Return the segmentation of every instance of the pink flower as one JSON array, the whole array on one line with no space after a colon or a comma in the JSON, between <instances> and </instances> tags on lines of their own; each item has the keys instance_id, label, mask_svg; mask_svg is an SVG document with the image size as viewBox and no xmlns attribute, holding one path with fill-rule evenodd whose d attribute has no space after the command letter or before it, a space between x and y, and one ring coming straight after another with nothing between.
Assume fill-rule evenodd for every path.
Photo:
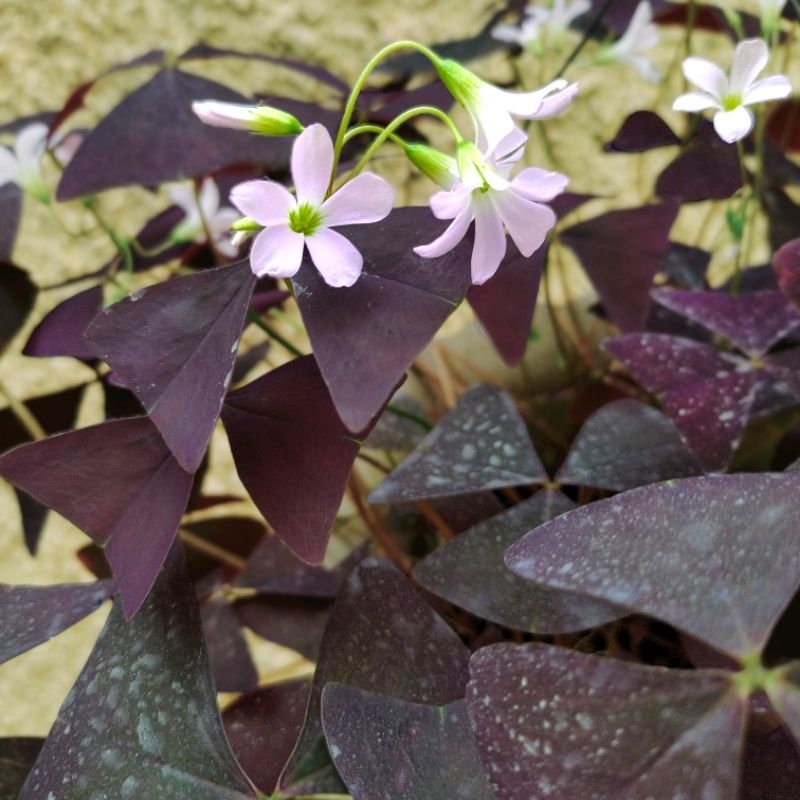
<instances>
[{"instance_id":1,"label":"pink flower","mask_svg":"<svg viewBox=\"0 0 800 800\"><path fill-rule=\"evenodd\" d=\"M494 275L506 253L506 229L522 255L528 257L541 246L556 220L554 212L543 204L562 192L568 181L564 175L535 168L526 168L509 182L508 176L514 163L519 159L525 138L521 131L515 129L491 152L483 156L471 142L461 141L457 159L460 178L450 190L439 192L431 198L430 204L436 218L454 220L434 242L413 248L417 254L427 258L440 256L452 250L465 236L471 222L475 221L474 244L471 261L472 283L482 284Z\"/></svg>"},{"instance_id":2,"label":"pink flower","mask_svg":"<svg viewBox=\"0 0 800 800\"><path fill-rule=\"evenodd\" d=\"M299 270L306 245L315 265L328 285L338 287L353 285L360 275L364 258L344 236L331 229L342 225L371 223L385 218L391 210L394 197L393 189L385 180L371 173L359 174L326 198L334 158L333 145L328 131L320 124L312 124L294 142L291 164L296 196L279 183L266 180L249 181L235 186L230 195L231 202L245 215L265 228L256 235L250 254L251 269L257 276L292 277Z\"/></svg>"}]
</instances>

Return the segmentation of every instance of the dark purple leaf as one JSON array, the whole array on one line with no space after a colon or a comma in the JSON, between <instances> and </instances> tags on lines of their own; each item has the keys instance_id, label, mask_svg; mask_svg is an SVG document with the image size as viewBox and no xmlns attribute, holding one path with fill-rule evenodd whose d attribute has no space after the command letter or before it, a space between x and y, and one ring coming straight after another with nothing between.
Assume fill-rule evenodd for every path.
<instances>
[{"instance_id":1,"label":"dark purple leaf","mask_svg":"<svg viewBox=\"0 0 800 800\"><path fill-rule=\"evenodd\" d=\"M520 255L513 243L509 243L509 254L503 259L497 273L485 284L471 286L467 298L477 317L489 335L499 354L510 367L516 365L522 358L530 338L532 320L541 277L547 257L548 246L544 245L529 258Z\"/></svg>"},{"instance_id":2,"label":"dark purple leaf","mask_svg":"<svg viewBox=\"0 0 800 800\"><path fill-rule=\"evenodd\" d=\"M87 327L102 309L103 295L101 286L94 286L87 290L77 293L61 303L46 315L34 330L25 345L23 353L28 356L40 357L61 356L70 356L84 360L94 360L96 356L92 349L84 342L83 335Z\"/></svg>"},{"instance_id":3,"label":"dark purple leaf","mask_svg":"<svg viewBox=\"0 0 800 800\"><path fill-rule=\"evenodd\" d=\"M554 198L549 204L559 219L565 217L570 213L585 203L595 198L597 195L576 193L566 191Z\"/></svg>"},{"instance_id":4,"label":"dark purple leaf","mask_svg":"<svg viewBox=\"0 0 800 800\"><path fill-rule=\"evenodd\" d=\"M773 256L772 263L781 291L794 303L796 307L800 307L800 238L785 243Z\"/></svg>"},{"instance_id":5,"label":"dark purple leaf","mask_svg":"<svg viewBox=\"0 0 800 800\"><path fill-rule=\"evenodd\" d=\"M525 425L510 396L499 388L488 384L479 384L461 396L454 407L420 443L415 451L369 495L370 503L400 502L470 493L499 488L548 481L548 476L532 445Z\"/></svg>"},{"instance_id":6,"label":"dark purple leaf","mask_svg":"<svg viewBox=\"0 0 800 800\"><path fill-rule=\"evenodd\" d=\"M0 237L0 262L6 262L11 258L21 217L23 192L14 182L9 182L0 187Z\"/></svg>"},{"instance_id":7,"label":"dark purple leaf","mask_svg":"<svg viewBox=\"0 0 800 800\"><path fill-rule=\"evenodd\" d=\"M705 287L705 278L712 254L702 249L675 242L670 242L670 249L662 263L661 268L665 275L680 286L693 289L701 289Z\"/></svg>"},{"instance_id":8,"label":"dark purple leaf","mask_svg":"<svg viewBox=\"0 0 800 800\"><path fill-rule=\"evenodd\" d=\"M16 800L19 792L43 744L44 740L40 738L30 737L0 738L0 800Z\"/></svg>"},{"instance_id":9,"label":"dark purple leaf","mask_svg":"<svg viewBox=\"0 0 800 800\"><path fill-rule=\"evenodd\" d=\"M700 474L702 470L687 448L670 419L656 409L630 399L623 399L603 406L584 423L556 477L558 483L590 486L621 491L664 480Z\"/></svg>"},{"instance_id":10,"label":"dark purple leaf","mask_svg":"<svg viewBox=\"0 0 800 800\"><path fill-rule=\"evenodd\" d=\"M59 432L72 427L79 404L83 396L85 385L81 385L25 401L27 408L47 433ZM30 440L30 434L8 408L0 411L0 452Z\"/></svg>"},{"instance_id":11,"label":"dark purple leaf","mask_svg":"<svg viewBox=\"0 0 800 800\"><path fill-rule=\"evenodd\" d=\"M626 613L604 603L598 603L569 593L536 586L512 573L504 564L506 549L530 530L575 506L560 492L544 491L462 533L420 561L414 569L414 578L424 589L485 619L514 629L539 633L562 632L586 629L601 625Z\"/></svg>"},{"instance_id":12,"label":"dark purple leaf","mask_svg":"<svg viewBox=\"0 0 800 800\"><path fill-rule=\"evenodd\" d=\"M323 687L329 682L338 682L412 702L444 704L463 697L469 651L458 637L412 588L399 572L386 561L368 557L352 571L333 608L322 644L302 734L281 779L281 787L293 794L341 791L341 784L325 748L320 719L320 700Z\"/></svg>"},{"instance_id":13,"label":"dark purple leaf","mask_svg":"<svg viewBox=\"0 0 800 800\"><path fill-rule=\"evenodd\" d=\"M87 663L65 703L20 796L20 800L39 800L46 797L68 797L161 798L165 800L239 800L256 794L230 751L217 709L216 696L205 655L193 588L179 546L172 548L151 596L134 620L126 623L120 606L116 605Z\"/></svg>"},{"instance_id":14,"label":"dark purple leaf","mask_svg":"<svg viewBox=\"0 0 800 800\"><path fill-rule=\"evenodd\" d=\"M63 173L57 192L58 199L62 201L120 186L135 185L155 186L165 182L183 180L210 173L231 165L244 162L269 164L274 156L284 161L287 143L283 140L254 136L244 131L232 131L204 125L192 112L191 104L195 100L211 99L236 103L247 103L247 98L219 83L175 69L165 69L124 98L89 134Z\"/></svg>"},{"instance_id":15,"label":"dark purple leaf","mask_svg":"<svg viewBox=\"0 0 800 800\"><path fill-rule=\"evenodd\" d=\"M418 87L396 91L377 90L369 93L362 91L358 103L368 102L369 106L363 113L364 121L368 121L376 124L387 125L402 113L416 106L432 106L446 111L454 105L453 96L438 79Z\"/></svg>"},{"instance_id":16,"label":"dark purple leaf","mask_svg":"<svg viewBox=\"0 0 800 800\"><path fill-rule=\"evenodd\" d=\"M481 766L471 729L465 701L459 700L444 706L432 706L406 702L332 682L325 687L322 698L322 721L329 751L337 768L354 800L416 800L420 798L468 798L472 800L496 800Z\"/></svg>"},{"instance_id":17,"label":"dark purple leaf","mask_svg":"<svg viewBox=\"0 0 800 800\"><path fill-rule=\"evenodd\" d=\"M187 559L193 579L197 580L206 577L220 566L219 557L205 551L203 545L207 544L223 549L228 553L243 560L248 559L263 539L266 531L263 523L251 517L239 516L215 516L193 522L185 522L181 527L182 532L193 534L200 542L196 545L184 536L184 543L187 548Z\"/></svg>"},{"instance_id":18,"label":"dark purple leaf","mask_svg":"<svg viewBox=\"0 0 800 800\"><path fill-rule=\"evenodd\" d=\"M770 700L775 709L781 716L794 737L796 743L800 746L800 662L794 661L781 671L780 678L769 682L767 686L767 691Z\"/></svg>"},{"instance_id":19,"label":"dark purple leaf","mask_svg":"<svg viewBox=\"0 0 800 800\"><path fill-rule=\"evenodd\" d=\"M659 115L651 111L635 111L627 117L612 141L605 146L606 151L629 153L634 152L643 152L661 147L680 144L680 140Z\"/></svg>"},{"instance_id":20,"label":"dark purple leaf","mask_svg":"<svg viewBox=\"0 0 800 800\"><path fill-rule=\"evenodd\" d=\"M310 686L310 680L302 678L260 687L240 697L223 711L222 718L230 745L240 765L260 791L269 794L275 789L280 773L292 750L302 727Z\"/></svg>"},{"instance_id":21,"label":"dark purple leaf","mask_svg":"<svg viewBox=\"0 0 800 800\"><path fill-rule=\"evenodd\" d=\"M192 480L171 455L158 432L147 417L139 417L113 421L54 436L15 448L0 457L0 475L47 506L57 511L83 530L103 547L120 589L125 615L130 617L138 610L151 587L168 552L187 502Z\"/></svg>"},{"instance_id":22,"label":"dark purple leaf","mask_svg":"<svg viewBox=\"0 0 800 800\"><path fill-rule=\"evenodd\" d=\"M86 340L90 347L113 368L120 381L139 398L181 466L188 472L194 472L202 459L226 393L255 278L245 261L236 265L205 271L172 280L138 291L103 311L94 321L86 333Z\"/></svg>"},{"instance_id":23,"label":"dark purple leaf","mask_svg":"<svg viewBox=\"0 0 800 800\"><path fill-rule=\"evenodd\" d=\"M340 416L350 430L362 430L390 395L403 373L466 294L470 284L468 243L463 243L450 253L438 259L424 259L413 253L412 246L433 240L441 232L442 224L425 208L398 208L381 222L363 226L350 226L340 229L364 256L364 272L355 285L346 289L327 286L308 257L293 281L297 301L321 371Z\"/></svg>"},{"instance_id":24,"label":"dark purple leaf","mask_svg":"<svg viewBox=\"0 0 800 800\"><path fill-rule=\"evenodd\" d=\"M705 200L730 198L742 185L741 172L736 147L721 140L709 121L701 121L698 132L681 154L664 169L657 179L656 192L664 200L680 203L696 202Z\"/></svg>"},{"instance_id":25,"label":"dark purple leaf","mask_svg":"<svg viewBox=\"0 0 800 800\"><path fill-rule=\"evenodd\" d=\"M14 488L15 495L19 506L25 544L31 555L36 555L39 541L48 513L48 509L40 503L21 490Z\"/></svg>"},{"instance_id":26,"label":"dark purple leaf","mask_svg":"<svg viewBox=\"0 0 800 800\"><path fill-rule=\"evenodd\" d=\"M678 206L670 204L659 204L628 209L615 210L570 227L561 234L560 240L574 251L598 292L608 317L624 331L640 330L644 326L649 308L652 280L669 251L669 233L678 211Z\"/></svg>"},{"instance_id":27,"label":"dark purple leaf","mask_svg":"<svg viewBox=\"0 0 800 800\"><path fill-rule=\"evenodd\" d=\"M9 263L0 262L0 352L5 348L10 340L24 324L33 306L38 291L27 272Z\"/></svg>"},{"instance_id":28,"label":"dark purple leaf","mask_svg":"<svg viewBox=\"0 0 800 800\"><path fill-rule=\"evenodd\" d=\"M650 295L659 303L726 338L751 357L762 357L770 348L791 331L800 326L800 314L781 292L769 290L743 293L735 296L719 291L653 290Z\"/></svg>"},{"instance_id":29,"label":"dark purple leaf","mask_svg":"<svg viewBox=\"0 0 800 800\"><path fill-rule=\"evenodd\" d=\"M628 663L541 644L515 645L499 644L479 650L471 659L468 707L483 764L500 800L544 800L550 798L590 798L594 800L690 798L736 798L738 791L738 760L742 744L745 702L732 687L729 672L672 670Z\"/></svg>"},{"instance_id":30,"label":"dark purple leaf","mask_svg":"<svg viewBox=\"0 0 800 800\"><path fill-rule=\"evenodd\" d=\"M778 103L767 119L767 131L771 138L780 144L781 149L787 152L800 152L800 99L791 97Z\"/></svg>"},{"instance_id":31,"label":"dark purple leaf","mask_svg":"<svg viewBox=\"0 0 800 800\"><path fill-rule=\"evenodd\" d=\"M302 560L318 565L323 559L332 525L341 502L348 477L365 431L354 434L345 428L337 415L314 358L309 356L288 363L228 395L221 415L229 438L238 474L256 504L277 534Z\"/></svg>"},{"instance_id":32,"label":"dark purple leaf","mask_svg":"<svg viewBox=\"0 0 800 800\"><path fill-rule=\"evenodd\" d=\"M800 584L800 529L797 525L799 477L798 473L757 473L687 478L640 488L571 511L542 526L509 548L505 562L516 573L538 584L577 592L659 618L737 658L762 650L776 621Z\"/></svg>"},{"instance_id":33,"label":"dark purple leaf","mask_svg":"<svg viewBox=\"0 0 800 800\"><path fill-rule=\"evenodd\" d=\"M215 597L204 603L200 609L202 627L212 674L218 692L244 692L254 688L258 682L258 676L246 642L240 629L235 611L225 597Z\"/></svg>"},{"instance_id":34,"label":"dark purple leaf","mask_svg":"<svg viewBox=\"0 0 800 800\"><path fill-rule=\"evenodd\" d=\"M43 643L79 621L98 608L109 596L113 587L109 582L45 586L0 586L0 664Z\"/></svg>"}]
</instances>

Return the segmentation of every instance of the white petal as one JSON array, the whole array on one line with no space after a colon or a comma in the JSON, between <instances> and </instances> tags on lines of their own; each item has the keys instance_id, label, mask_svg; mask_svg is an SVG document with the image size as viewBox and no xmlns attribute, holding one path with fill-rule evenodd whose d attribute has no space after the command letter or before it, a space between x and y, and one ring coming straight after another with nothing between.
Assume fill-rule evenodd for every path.
<instances>
[{"instance_id":1,"label":"white petal","mask_svg":"<svg viewBox=\"0 0 800 800\"><path fill-rule=\"evenodd\" d=\"M45 150L48 131L48 126L42 123L34 123L25 127L18 133L15 144L15 152L21 166L31 166L35 164L38 170L38 163Z\"/></svg>"},{"instance_id":2,"label":"white petal","mask_svg":"<svg viewBox=\"0 0 800 800\"><path fill-rule=\"evenodd\" d=\"M394 190L386 180L372 173L363 173L348 181L324 202L320 209L324 213L325 225L331 227L342 225L369 223L384 219L391 211L394 200Z\"/></svg>"},{"instance_id":3,"label":"white petal","mask_svg":"<svg viewBox=\"0 0 800 800\"><path fill-rule=\"evenodd\" d=\"M749 133L753 126L753 117L750 111L743 106L740 106L730 111L720 111L715 114L713 121L714 127L718 135L727 143L732 143L741 139Z\"/></svg>"},{"instance_id":4,"label":"white petal","mask_svg":"<svg viewBox=\"0 0 800 800\"><path fill-rule=\"evenodd\" d=\"M557 79L541 89L531 92L524 93L496 90L502 97L503 106L512 115L524 118L534 118L541 109L546 97L556 92L560 92L567 87L567 81L563 79Z\"/></svg>"},{"instance_id":5,"label":"white petal","mask_svg":"<svg viewBox=\"0 0 800 800\"><path fill-rule=\"evenodd\" d=\"M207 219L212 218L219 208L220 197L218 188L216 182L210 178L205 178L202 183L199 195L199 206L203 215Z\"/></svg>"},{"instance_id":6,"label":"white petal","mask_svg":"<svg viewBox=\"0 0 800 800\"><path fill-rule=\"evenodd\" d=\"M712 62L698 57L689 57L684 60L682 66L683 74L688 81L719 100L726 93L728 85L727 77L720 67Z\"/></svg>"},{"instance_id":7,"label":"white petal","mask_svg":"<svg viewBox=\"0 0 800 800\"><path fill-rule=\"evenodd\" d=\"M562 90L554 94L543 99L540 110L528 118L540 120L552 118L560 114L570 106L578 92L580 86L574 82Z\"/></svg>"},{"instance_id":8,"label":"white petal","mask_svg":"<svg viewBox=\"0 0 800 800\"><path fill-rule=\"evenodd\" d=\"M493 276L506 253L507 243L502 221L497 210L490 199L482 195L473 205L475 216L475 233L471 264L471 276L474 284L483 284Z\"/></svg>"},{"instance_id":9,"label":"white petal","mask_svg":"<svg viewBox=\"0 0 800 800\"><path fill-rule=\"evenodd\" d=\"M783 99L791 94L792 90L791 84L786 76L780 75L775 75L755 82L746 92L742 101L745 105L779 99Z\"/></svg>"},{"instance_id":10,"label":"white petal","mask_svg":"<svg viewBox=\"0 0 800 800\"><path fill-rule=\"evenodd\" d=\"M561 173L547 171L539 168L530 167L519 173L512 181L510 187L516 193L532 201L539 202L548 202L561 193L567 186L569 179Z\"/></svg>"},{"instance_id":11,"label":"white petal","mask_svg":"<svg viewBox=\"0 0 800 800\"><path fill-rule=\"evenodd\" d=\"M305 238L313 262L327 284L334 287L348 287L353 285L360 276L363 265L363 258L353 244L338 232L323 227L315 234Z\"/></svg>"},{"instance_id":12,"label":"white petal","mask_svg":"<svg viewBox=\"0 0 800 800\"><path fill-rule=\"evenodd\" d=\"M259 277L268 276L279 278L293 276L301 266L305 237L301 234L295 233L286 226L277 226L265 229L258 233L254 240L250 254L250 262L252 271Z\"/></svg>"},{"instance_id":13,"label":"white petal","mask_svg":"<svg viewBox=\"0 0 800 800\"><path fill-rule=\"evenodd\" d=\"M549 207L530 201L510 190L495 197L494 201L498 212L510 235L522 255L527 257L532 255L543 243L549 230L555 225L556 215Z\"/></svg>"},{"instance_id":14,"label":"white petal","mask_svg":"<svg viewBox=\"0 0 800 800\"><path fill-rule=\"evenodd\" d=\"M473 218L472 210L470 205L461 211L442 234L427 245L420 245L413 248L415 253L426 258L433 258L446 254L456 247L459 242L463 239Z\"/></svg>"},{"instance_id":15,"label":"white petal","mask_svg":"<svg viewBox=\"0 0 800 800\"><path fill-rule=\"evenodd\" d=\"M293 147L291 159L291 167L298 203L309 202L317 206L323 202L330 181L333 162L333 144L329 133L323 125L317 123L309 126L298 137Z\"/></svg>"},{"instance_id":16,"label":"white petal","mask_svg":"<svg viewBox=\"0 0 800 800\"><path fill-rule=\"evenodd\" d=\"M453 219L465 210L469 208L471 201L471 190L458 183L454 188L449 191L439 191L430 198L430 206L435 217L439 219Z\"/></svg>"},{"instance_id":17,"label":"white petal","mask_svg":"<svg viewBox=\"0 0 800 800\"><path fill-rule=\"evenodd\" d=\"M237 104L211 100L204 100L192 102L192 110L201 121L208 125L236 129L247 129L253 121L253 106L241 104Z\"/></svg>"},{"instance_id":18,"label":"white petal","mask_svg":"<svg viewBox=\"0 0 800 800\"><path fill-rule=\"evenodd\" d=\"M672 109L676 111L693 112L697 112L711 108L721 109L720 103L715 98L708 94L697 92L691 92L678 96L673 104Z\"/></svg>"},{"instance_id":19,"label":"white petal","mask_svg":"<svg viewBox=\"0 0 800 800\"><path fill-rule=\"evenodd\" d=\"M260 180L254 180L242 183L233 187L230 193L230 200L236 208L246 216L265 226L284 224L288 221L289 212L297 205L295 199L285 187L272 181Z\"/></svg>"},{"instance_id":20,"label":"white petal","mask_svg":"<svg viewBox=\"0 0 800 800\"><path fill-rule=\"evenodd\" d=\"M730 91L743 95L759 73L763 70L767 63L769 54L766 42L762 39L748 39L740 42L735 48L731 70L730 84Z\"/></svg>"},{"instance_id":21,"label":"white petal","mask_svg":"<svg viewBox=\"0 0 800 800\"><path fill-rule=\"evenodd\" d=\"M5 147L0 147L0 181L0 185L10 182L16 182L19 174L19 164L15 156Z\"/></svg>"}]
</instances>

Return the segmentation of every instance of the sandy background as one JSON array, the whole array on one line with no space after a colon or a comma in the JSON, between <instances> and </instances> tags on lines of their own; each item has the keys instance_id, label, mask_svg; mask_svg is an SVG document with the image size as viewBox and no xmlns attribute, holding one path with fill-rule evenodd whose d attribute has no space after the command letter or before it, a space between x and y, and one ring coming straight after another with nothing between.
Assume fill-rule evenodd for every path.
<instances>
[{"instance_id":1,"label":"sandy background","mask_svg":"<svg viewBox=\"0 0 800 800\"><path fill-rule=\"evenodd\" d=\"M216 46L294 57L321 64L351 82L365 61L382 45L400 38L415 38L427 44L475 35L501 4L481 0L448 1L410 0L294 3L251 0L133 0L94 4L81 0L1 0L0 5L0 125L18 116L59 108L75 87L111 66L158 47L176 56L200 40ZM549 122L550 162L539 143L533 149L537 165L560 169L572 177L572 190L601 192L620 208L641 197L649 177L671 154L618 158L602 156L602 143L612 136L626 114L642 107L658 108L670 121L680 120L667 109L681 85L678 69L680 31L666 31L655 61L671 78L659 84L648 84L623 66L591 71L578 67L568 77L581 81L581 94L568 119ZM46 735L62 700L72 684L104 619L102 611L49 643L0 667L0 735ZM35 561L22 547L17 512L8 486L0 484L0 583L50 583L88 579L71 553L87 539L62 520L51 519ZM44 208L28 201L14 259L42 285L87 271L87 264L101 264L110 252L105 242L75 244L56 229ZM83 382L91 374L71 359L33 360L18 354L31 328L27 327L0 358L0 375L24 398L54 387ZM319 88L267 66L253 66L238 61L201 70L207 76L238 85L242 90L267 88L319 99ZM110 213L123 219L126 230L133 233L158 201L136 190L114 190L102 199ZM146 79L152 72L140 71L105 82L89 96L86 122L112 107L126 89ZM541 65L528 56L518 62L529 89L541 85L554 73L560 59ZM509 81L512 73L503 58L493 57L473 66L486 78ZM431 186L418 178L406 182L400 194L403 202L424 203ZM495 375L512 384L520 377L503 369L495 357L487 354L482 377ZM266 671L278 671L297 659L289 650L268 652ZM66 295L71 291L43 293L31 324ZM469 325L460 340L471 352L486 345L484 336ZM377 169L390 171L401 184L410 173L399 159L389 159ZM715 229L687 236L693 243L717 236ZM81 424L95 421L91 401L82 412ZM526 379L536 380L538 366L526 372ZM583 284L577 275L572 290L581 293Z\"/></svg>"}]
</instances>

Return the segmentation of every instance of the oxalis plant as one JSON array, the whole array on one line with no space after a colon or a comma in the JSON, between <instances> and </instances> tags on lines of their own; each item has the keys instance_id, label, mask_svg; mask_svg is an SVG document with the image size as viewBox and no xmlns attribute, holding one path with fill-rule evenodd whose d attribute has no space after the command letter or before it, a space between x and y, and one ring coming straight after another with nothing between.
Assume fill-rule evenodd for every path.
<instances>
[{"instance_id":1,"label":"oxalis plant","mask_svg":"<svg viewBox=\"0 0 800 800\"><path fill-rule=\"evenodd\" d=\"M795 202L800 110L785 73L796 48L797 3L761 2L760 16L706 4L558 1L522 9L516 3L470 40L430 45L401 40L378 51L352 85L315 64L198 45L173 61L156 51L109 70L98 81L147 65L155 73L88 130L72 123L95 82L79 87L61 110L6 125L13 148L0 150L0 297L3 346L23 327L40 290L12 259L22 203L43 203L62 226L62 204L77 206L76 238L108 237L115 250L107 264L87 268L75 292L41 319L23 346L26 356L78 358L95 371L108 419L84 428L73 424L84 386L23 401L3 384L0 473L14 488L27 547L34 554L50 509L71 521L92 540L78 555L98 581L69 585L0 587L0 662L31 649L111 600L108 621L46 740L0 739L0 797L33 800L304 798L409 799L796 800L800 795L800 414L800 210ZM621 119L603 158L620 163L657 149L663 157L645 203L589 214L591 195L568 192L569 173L528 165L530 132L541 140L533 161L551 150L546 120L581 104L580 71L621 63L635 80L663 80L649 52L664 28L681 26L684 92ZM565 378L559 388L523 396L487 381L460 389L417 357L465 300L502 359L511 367L540 357L555 360ZM269 106L196 73L198 64L247 59L314 78L329 99L325 106L271 94ZM244 628L315 661L314 676L260 685ZM102 193L134 184L170 200L132 237L108 216ZM238 500L206 489L211 436L226 436L241 483L261 517L240 515ZM570 251L598 298L589 324L570 295L559 308L548 281ZM428 206L400 207L393 182L376 172L397 154L436 186ZM325 558L345 494L360 521L361 542L340 561ZM509 59L522 85L501 88L479 78L464 62L495 50ZM714 249L676 237L678 215L722 220ZM728 56L723 67L699 55L697 42L715 41ZM537 316L550 310L554 346L547 350ZM687 114L677 132L658 113L670 108ZM531 63L550 79L525 86ZM239 694L220 713L216 692ZM415 395L402 385L408 372L422 390ZM722 254L727 270L707 271Z\"/></svg>"}]
</instances>

